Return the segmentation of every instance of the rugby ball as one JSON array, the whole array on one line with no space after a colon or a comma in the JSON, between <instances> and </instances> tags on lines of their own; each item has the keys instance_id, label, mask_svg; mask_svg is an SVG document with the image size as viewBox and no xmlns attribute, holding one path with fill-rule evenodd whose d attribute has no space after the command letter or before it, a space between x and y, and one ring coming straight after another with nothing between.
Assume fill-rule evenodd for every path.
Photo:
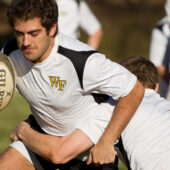
<instances>
[{"instance_id":1,"label":"rugby ball","mask_svg":"<svg viewBox=\"0 0 170 170\"><path fill-rule=\"evenodd\" d=\"M9 57L1 53L0 54L0 111L2 110L8 105L12 98L15 90L15 70L13 65Z\"/></svg>"}]
</instances>

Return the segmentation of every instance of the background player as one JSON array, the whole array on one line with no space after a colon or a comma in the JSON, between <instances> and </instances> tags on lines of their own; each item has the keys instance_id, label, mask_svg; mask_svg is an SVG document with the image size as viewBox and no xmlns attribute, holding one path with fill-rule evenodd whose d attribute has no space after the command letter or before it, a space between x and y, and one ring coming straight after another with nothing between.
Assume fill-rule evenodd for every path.
<instances>
[{"instance_id":1,"label":"background player","mask_svg":"<svg viewBox=\"0 0 170 170\"><path fill-rule=\"evenodd\" d=\"M34 152L47 159L49 153L52 161L56 164L65 163L72 159L98 142L93 148L91 152L92 160L96 163L105 163L114 162L115 156L115 151L113 145L120 134L133 115L143 96L143 88L134 75L121 66L105 58L105 56L95 51L87 45L58 33L57 30L57 4L52 0L13 0L9 7L8 14L9 20L14 32L17 42L13 40L6 43L2 51L10 57L16 69L16 75L17 91L28 101L33 116L28 119L38 124L45 133L56 137L55 145L51 144L52 148L51 152L47 152L49 145L42 140L42 144L46 144L43 150L47 155L41 155L36 147L30 148ZM28 169L34 169L33 165L29 158L32 154L29 155L23 142L18 141L19 136L14 133L12 138L15 142L1 155L0 165L0 169ZM91 92L96 92L111 95L114 99L118 99L118 103L115 110L112 119L109 108L105 109L94 101ZM81 77L76 71L73 64L75 62L82 62L82 60L86 60L83 72L83 89L77 76ZM31 144L41 147L40 143L33 142L33 138L28 140L26 146L31 147ZM111 123L107 124L111 117Z\"/></svg>"},{"instance_id":2,"label":"background player","mask_svg":"<svg viewBox=\"0 0 170 170\"><path fill-rule=\"evenodd\" d=\"M94 48L94 49L98 49L102 36L103 32L102 29L101 24L89 7L87 3L83 0L56 0L58 7L59 14L58 25L60 31L66 35L70 36L74 38L80 38L80 28L88 35L88 39L87 41L88 45Z\"/></svg>"},{"instance_id":3,"label":"background player","mask_svg":"<svg viewBox=\"0 0 170 170\"><path fill-rule=\"evenodd\" d=\"M165 8L167 16L160 20L154 28L153 27L152 34L150 48L150 54L149 56L151 61L154 63L158 70L159 76L161 77L160 84L161 96L165 98L167 97L168 92L170 89L168 86L169 86L169 73L168 69L170 54L170 30L169 26L170 22L170 9L169 0L167 0L165 4Z\"/></svg>"},{"instance_id":4,"label":"background player","mask_svg":"<svg viewBox=\"0 0 170 170\"><path fill-rule=\"evenodd\" d=\"M138 169L143 170L169 170L170 164L170 150L169 146L170 140L170 133L168 129L170 128L170 102L166 100L157 93L158 89L158 75L156 67L150 61L143 57L129 57L121 62L122 65L137 76L138 80L142 83L145 88L145 92L144 97L142 101L135 114L121 135L125 151L127 152L127 156L129 160L131 169L136 170Z\"/></svg>"}]
</instances>

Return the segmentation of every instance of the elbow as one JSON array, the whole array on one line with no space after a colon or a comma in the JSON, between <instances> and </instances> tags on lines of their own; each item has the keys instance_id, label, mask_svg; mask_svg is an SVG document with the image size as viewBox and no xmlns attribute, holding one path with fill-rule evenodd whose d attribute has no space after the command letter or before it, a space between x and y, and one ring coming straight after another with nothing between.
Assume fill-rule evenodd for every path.
<instances>
[{"instance_id":1,"label":"elbow","mask_svg":"<svg viewBox=\"0 0 170 170\"><path fill-rule=\"evenodd\" d=\"M58 153L60 152L52 151L50 159L51 162L55 164L63 164L64 163L64 159L63 159L61 154Z\"/></svg>"},{"instance_id":2,"label":"elbow","mask_svg":"<svg viewBox=\"0 0 170 170\"><path fill-rule=\"evenodd\" d=\"M68 157L67 156L66 154L65 156L65 152L60 150L53 150L51 153L50 160L52 163L57 164L63 164L69 161Z\"/></svg>"}]
</instances>

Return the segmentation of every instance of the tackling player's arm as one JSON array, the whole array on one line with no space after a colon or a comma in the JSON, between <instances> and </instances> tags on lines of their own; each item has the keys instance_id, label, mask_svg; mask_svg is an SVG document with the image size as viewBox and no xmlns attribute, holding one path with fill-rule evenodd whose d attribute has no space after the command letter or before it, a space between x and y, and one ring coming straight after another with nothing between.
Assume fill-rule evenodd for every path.
<instances>
[{"instance_id":1,"label":"tackling player's arm","mask_svg":"<svg viewBox=\"0 0 170 170\"><path fill-rule=\"evenodd\" d=\"M144 89L140 82L138 81L137 81L135 86L132 90L127 96L120 98L116 107L115 108L114 113L110 122L108 126L97 144L90 150L89 159L87 163L89 164L92 162L96 163L97 164L104 164L112 162L114 162L115 158L115 152L114 147L113 147L116 140L122 131L128 123L132 117L141 101L143 97L144 93Z\"/></svg>"},{"instance_id":2,"label":"tackling player's arm","mask_svg":"<svg viewBox=\"0 0 170 170\"><path fill-rule=\"evenodd\" d=\"M20 123L11 135L11 139L14 141L19 139L34 152L41 156L42 157L56 164L63 164L74 158L81 153L93 146L93 144L91 140L80 130L76 129L70 134L66 136L62 137L57 137L40 133L32 129L28 123L24 122Z\"/></svg>"}]
</instances>

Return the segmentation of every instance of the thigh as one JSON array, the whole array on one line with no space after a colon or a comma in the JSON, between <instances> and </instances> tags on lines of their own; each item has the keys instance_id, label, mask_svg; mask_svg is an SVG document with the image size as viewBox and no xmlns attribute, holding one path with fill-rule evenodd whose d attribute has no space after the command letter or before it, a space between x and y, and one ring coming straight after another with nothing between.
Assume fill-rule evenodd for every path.
<instances>
[{"instance_id":1,"label":"thigh","mask_svg":"<svg viewBox=\"0 0 170 170\"><path fill-rule=\"evenodd\" d=\"M23 155L25 159L27 159L30 164L37 170L56 170L58 167L58 165L52 163L46 160L33 152L27 147L21 142L23 141L17 141L13 142L10 146L16 150Z\"/></svg>"},{"instance_id":2,"label":"thigh","mask_svg":"<svg viewBox=\"0 0 170 170\"><path fill-rule=\"evenodd\" d=\"M31 163L19 152L15 149L11 147L7 148L0 156L0 169L7 170L35 170L35 169Z\"/></svg>"}]
</instances>

